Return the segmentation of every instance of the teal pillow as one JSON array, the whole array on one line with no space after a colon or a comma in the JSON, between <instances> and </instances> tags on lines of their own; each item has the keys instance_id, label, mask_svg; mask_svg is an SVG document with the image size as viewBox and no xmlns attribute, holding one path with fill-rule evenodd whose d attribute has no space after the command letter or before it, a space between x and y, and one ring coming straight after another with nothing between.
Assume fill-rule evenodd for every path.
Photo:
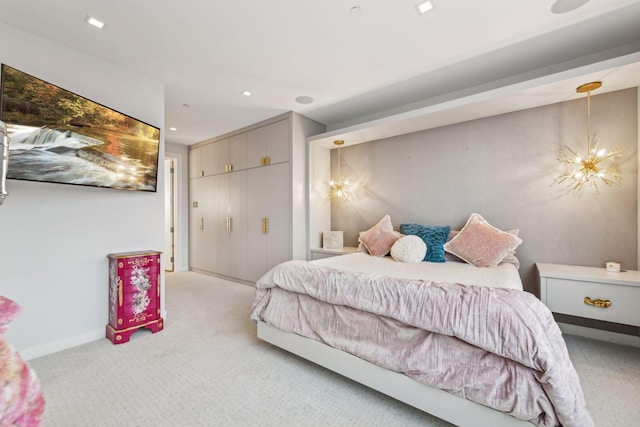
<instances>
[{"instance_id":1,"label":"teal pillow","mask_svg":"<svg viewBox=\"0 0 640 427\"><path fill-rule=\"evenodd\" d=\"M424 261L435 262L445 262L445 254L443 246L446 243L450 229L450 226L426 226L418 224L401 224L400 229L401 233L405 235L415 235L419 237L425 242L427 249Z\"/></svg>"}]
</instances>

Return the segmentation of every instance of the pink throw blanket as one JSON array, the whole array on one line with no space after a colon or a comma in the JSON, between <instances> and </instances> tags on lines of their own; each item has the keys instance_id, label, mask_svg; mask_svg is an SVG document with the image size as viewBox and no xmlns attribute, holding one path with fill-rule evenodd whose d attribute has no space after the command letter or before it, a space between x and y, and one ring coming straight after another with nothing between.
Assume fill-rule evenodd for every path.
<instances>
[{"instance_id":1,"label":"pink throw blanket","mask_svg":"<svg viewBox=\"0 0 640 427\"><path fill-rule=\"evenodd\" d=\"M290 261L274 268L257 282L252 319L265 321L281 329L307 336L356 355L386 368L405 373L419 381L438 387L543 426L594 426L588 413L577 374L569 358L565 342L549 310L533 295L516 290L403 279L340 271L303 261ZM414 343L418 350L405 349L407 341Z\"/></svg>"}]
</instances>

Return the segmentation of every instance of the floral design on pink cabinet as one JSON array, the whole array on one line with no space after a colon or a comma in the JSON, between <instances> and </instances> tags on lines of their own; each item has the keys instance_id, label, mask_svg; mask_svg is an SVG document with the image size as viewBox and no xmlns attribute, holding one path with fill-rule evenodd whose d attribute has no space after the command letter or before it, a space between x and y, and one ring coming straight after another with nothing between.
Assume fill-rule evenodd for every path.
<instances>
[{"instance_id":1,"label":"floral design on pink cabinet","mask_svg":"<svg viewBox=\"0 0 640 427\"><path fill-rule=\"evenodd\" d=\"M160 314L160 258L161 252L151 251L130 252L109 254L109 322L106 328L106 336L115 344L121 344L129 341L131 334L141 328L148 328L154 333L163 329L163 320Z\"/></svg>"}]
</instances>

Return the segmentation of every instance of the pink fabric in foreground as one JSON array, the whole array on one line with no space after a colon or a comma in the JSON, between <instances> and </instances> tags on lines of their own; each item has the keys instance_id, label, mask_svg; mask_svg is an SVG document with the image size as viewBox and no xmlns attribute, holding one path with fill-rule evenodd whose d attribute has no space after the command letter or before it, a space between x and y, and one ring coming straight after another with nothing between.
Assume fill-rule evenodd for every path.
<instances>
[{"instance_id":1,"label":"pink fabric in foreground","mask_svg":"<svg viewBox=\"0 0 640 427\"><path fill-rule=\"evenodd\" d=\"M8 328L8 324L20 313L20 306L10 299L0 296L0 426L38 427L42 422L45 404L39 381L35 374L6 340L4 334Z\"/></svg>"}]
</instances>

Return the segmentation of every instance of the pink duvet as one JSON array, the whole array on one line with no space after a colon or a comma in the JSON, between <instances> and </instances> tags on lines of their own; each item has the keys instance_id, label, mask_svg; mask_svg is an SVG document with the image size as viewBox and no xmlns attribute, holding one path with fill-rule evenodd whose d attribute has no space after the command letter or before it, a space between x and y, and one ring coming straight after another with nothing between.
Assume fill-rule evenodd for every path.
<instances>
[{"instance_id":1,"label":"pink duvet","mask_svg":"<svg viewBox=\"0 0 640 427\"><path fill-rule=\"evenodd\" d=\"M252 319L264 321L280 329L306 336L355 355L385 368L404 373L417 380L542 426L594 426L588 413L577 374L569 358L564 340L549 310L534 295L518 290L401 279L355 272L346 272L303 261L291 261L277 266L257 282Z\"/></svg>"}]
</instances>

